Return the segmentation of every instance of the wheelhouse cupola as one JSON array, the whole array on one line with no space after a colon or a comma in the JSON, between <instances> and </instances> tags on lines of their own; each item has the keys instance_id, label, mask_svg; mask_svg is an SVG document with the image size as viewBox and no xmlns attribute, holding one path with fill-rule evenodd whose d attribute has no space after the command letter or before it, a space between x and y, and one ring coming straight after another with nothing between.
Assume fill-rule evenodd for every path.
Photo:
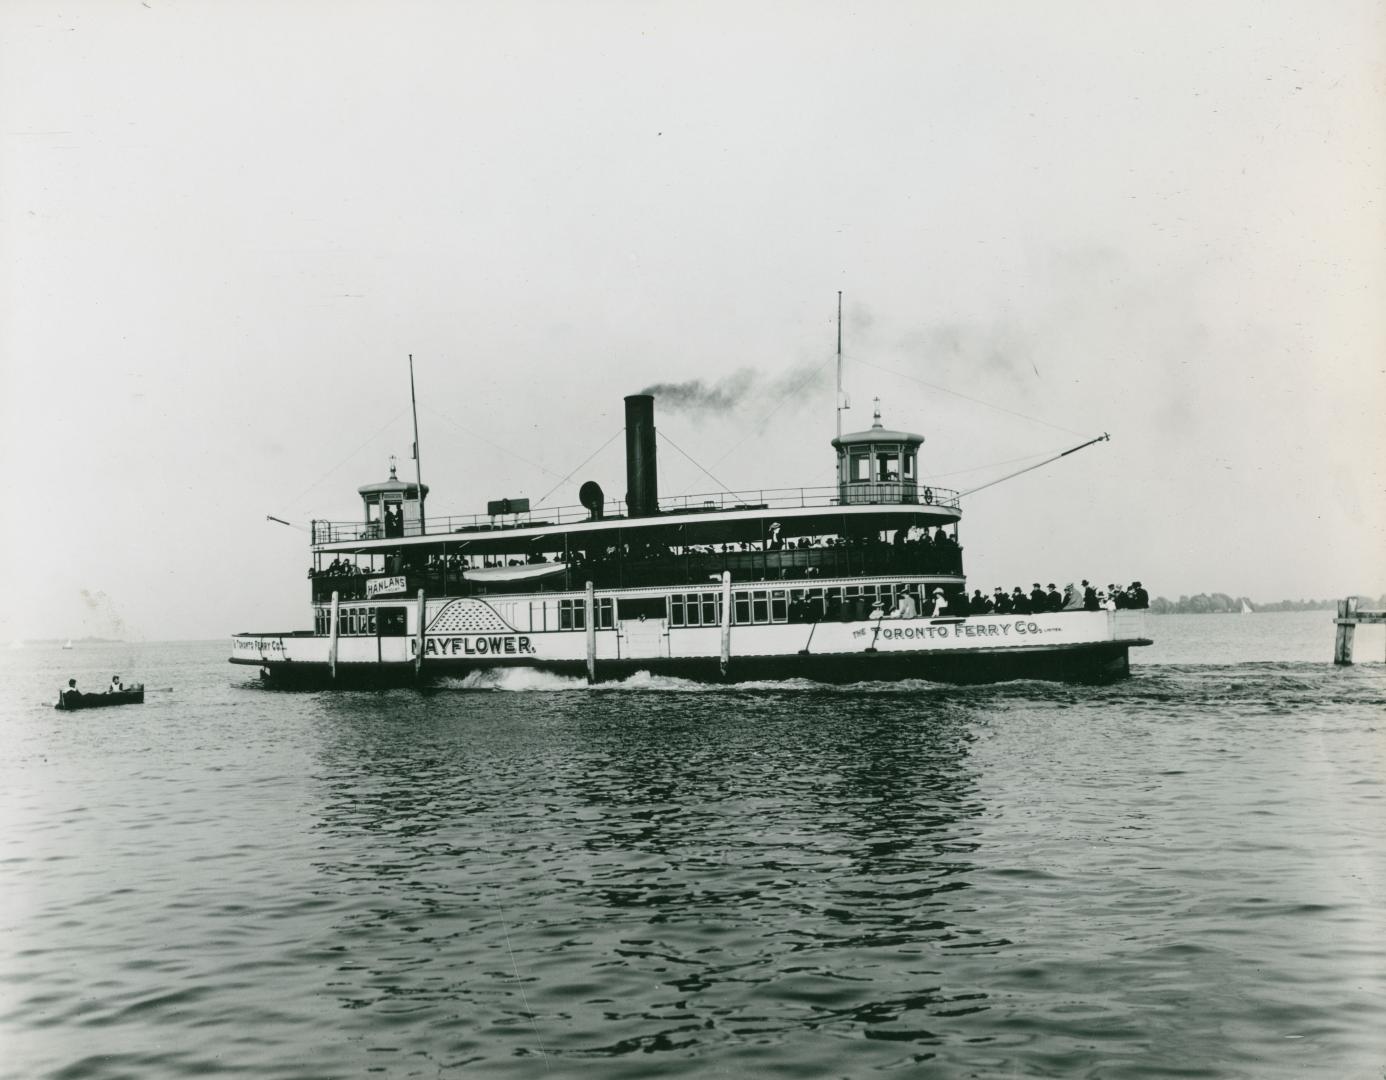
<instances>
[{"instance_id":1,"label":"wheelhouse cupola","mask_svg":"<svg viewBox=\"0 0 1386 1080\"><path fill-rule=\"evenodd\" d=\"M400 480L397 476L395 457L391 456L388 480L362 486L357 489L363 501L366 529L364 538L387 538L422 535L423 503L429 491L429 486Z\"/></svg>"},{"instance_id":2,"label":"wheelhouse cupola","mask_svg":"<svg viewBox=\"0 0 1386 1080\"><path fill-rule=\"evenodd\" d=\"M872 428L868 430L842 435L831 441L837 452L839 500L842 504L881 503L919 503L918 451L924 440L923 435L884 428L881 419L879 397L875 402Z\"/></svg>"}]
</instances>

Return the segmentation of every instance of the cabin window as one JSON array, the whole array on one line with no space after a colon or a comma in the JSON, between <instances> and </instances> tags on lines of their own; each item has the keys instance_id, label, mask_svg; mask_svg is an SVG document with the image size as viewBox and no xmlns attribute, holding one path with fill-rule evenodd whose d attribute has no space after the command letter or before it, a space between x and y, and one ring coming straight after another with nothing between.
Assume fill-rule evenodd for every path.
<instances>
[{"instance_id":1,"label":"cabin window","mask_svg":"<svg viewBox=\"0 0 1386 1080\"><path fill-rule=\"evenodd\" d=\"M788 598L785 590L776 590L771 592L771 622L782 623L788 621Z\"/></svg>"},{"instance_id":2,"label":"cabin window","mask_svg":"<svg viewBox=\"0 0 1386 1080\"><path fill-rule=\"evenodd\" d=\"M578 630L585 629L585 600L564 599L559 601L559 630Z\"/></svg>"},{"instance_id":3,"label":"cabin window","mask_svg":"<svg viewBox=\"0 0 1386 1080\"><path fill-rule=\"evenodd\" d=\"M735 624L743 625L751 623L751 599L747 593L737 593L734 597L733 615Z\"/></svg>"},{"instance_id":4,"label":"cabin window","mask_svg":"<svg viewBox=\"0 0 1386 1080\"><path fill-rule=\"evenodd\" d=\"M904 457L903 478L906 480L913 480L915 473L916 455L912 453L907 453Z\"/></svg>"},{"instance_id":5,"label":"cabin window","mask_svg":"<svg viewBox=\"0 0 1386 1080\"><path fill-rule=\"evenodd\" d=\"M900 477L900 459L898 451L891 450L877 453L877 480L883 482L898 481Z\"/></svg>"},{"instance_id":6,"label":"cabin window","mask_svg":"<svg viewBox=\"0 0 1386 1080\"><path fill-rule=\"evenodd\" d=\"M607 597L596 600L597 625L599 629L613 629L615 625L615 599Z\"/></svg>"},{"instance_id":7,"label":"cabin window","mask_svg":"<svg viewBox=\"0 0 1386 1080\"><path fill-rule=\"evenodd\" d=\"M850 458L850 480L860 482L870 481L870 467L871 463L869 453L853 453Z\"/></svg>"},{"instance_id":8,"label":"cabin window","mask_svg":"<svg viewBox=\"0 0 1386 1080\"><path fill-rule=\"evenodd\" d=\"M702 624L706 626L721 625L721 597L715 593L703 593L701 602L702 612Z\"/></svg>"},{"instance_id":9,"label":"cabin window","mask_svg":"<svg viewBox=\"0 0 1386 1080\"><path fill-rule=\"evenodd\" d=\"M752 593L752 623L761 624L769 622L769 600L768 593L763 590L758 590Z\"/></svg>"}]
</instances>

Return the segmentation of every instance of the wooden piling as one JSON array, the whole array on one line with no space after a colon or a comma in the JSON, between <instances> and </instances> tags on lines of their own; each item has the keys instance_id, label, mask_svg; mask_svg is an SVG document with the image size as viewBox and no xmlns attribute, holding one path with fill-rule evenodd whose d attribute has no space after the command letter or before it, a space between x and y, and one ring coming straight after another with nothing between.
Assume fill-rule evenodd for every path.
<instances>
[{"instance_id":1,"label":"wooden piling","mask_svg":"<svg viewBox=\"0 0 1386 1080\"><path fill-rule=\"evenodd\" d=\"M721 678L726 679L729 673L732 608L731 574L725 569L722 574L721 591L720 661L719 666Z\"/></svg>"},{"instance_id":2,"label":"wooden piling","mask_svg":"<svg viewBox=\"0 0 1386 1080\"><path fill-rule=\"evenodd\" d=\"M1338 602L1338 612L1335 621L1336 629L1334 663L1338 665L1352 665L1355 627L1364 624L1386 624L1386 611L1366 610L1359 610L1357 598L1351 597Z\"/></svg>"},{"instance_id":3,"label":"wooden piling","mask_svg":"<svg viewBox=\"0 0 1386 1080\"><path fill-rule=\"evenodd\" d=\"M596 683L596 610L594 582L588 580L585 584L584 611L586 639L587 675L589 685Z\"/></svg>"},{"instance_id":4,"label":"wooden piling","mask_svg":"<svg viewBox=\"0 0 1386 1080\"><path fill-rule=\"evenodd\" d=\"M415 643L415 677L416 681L420 678L423 664L425 638L426 604L425 589L419 589L417 595L417 621Z\"/></svg>"},{"instance_id":5,"label":"wooden piling","mask_svg":"<svg viewBox=\"0 0 1386 1080\"><path fill-rule=\"evenodd\" d=\"M337 672L338 643L340 632L340 596L338 591L334 590L331 594L329 656L329 668L331 680L335 683Z\"/></svg>"}]
</instances>

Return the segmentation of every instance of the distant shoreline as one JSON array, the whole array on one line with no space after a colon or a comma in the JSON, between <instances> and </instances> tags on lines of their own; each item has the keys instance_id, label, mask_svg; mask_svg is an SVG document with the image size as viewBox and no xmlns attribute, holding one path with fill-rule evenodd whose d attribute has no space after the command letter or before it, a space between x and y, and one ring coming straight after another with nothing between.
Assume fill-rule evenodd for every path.
<instances>
[{"instance_id":1,"label":"distant shoreline","mask_svg":"<svg viewBox=\"0 0 1386 1080\"><path fill-rule=\"evenodd\" d=\"M1181 596L1176 602L1160 596L1151 601L1150 610L1152 614L1241 614L1244 602L1251 609L1249 613L1258 614L1311 611L1336 612L1340 598L1257 602L1245 597L1231 597L1225 594L1199 594L1193 597ZM1386 609L1386 593L1376 599L1360 593L1357 597L1360 607L1371 609Z\"/></svg>"}]
</instances>

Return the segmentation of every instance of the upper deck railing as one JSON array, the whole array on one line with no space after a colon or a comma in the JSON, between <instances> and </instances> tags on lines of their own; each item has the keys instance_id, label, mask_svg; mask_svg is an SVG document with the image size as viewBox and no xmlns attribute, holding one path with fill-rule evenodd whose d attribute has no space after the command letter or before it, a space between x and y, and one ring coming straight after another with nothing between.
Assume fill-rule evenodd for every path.
<instances>
[{"instance_id":1,"label":"upper deck railing","mask_svg":"<svg viewBox=\"0 0 1386 1080\"><path fill-rule=\"evenodd\" d=\"M883 483L854 487L850 499L841 499L839 486L806 488L765 489L660 498L660 514L689 514L742 510L773 510L871 505L924 505L958 510L960 497L954 489ZM414 523L406 522L400 535L404 537L439 536L462 532L489 532L513 529L575 524L591 520L591 513L586 506L539 508L520 514L490 516L482 514L427 517L423 531ZM382 523L314 521L312 527L312 544L326 544L387 539ZM624 499L614 499L605 501L603 519L615 522L628 520ZM641 517L633 520L644 525L657 519Z\"/></svg>"}]
</instances>

